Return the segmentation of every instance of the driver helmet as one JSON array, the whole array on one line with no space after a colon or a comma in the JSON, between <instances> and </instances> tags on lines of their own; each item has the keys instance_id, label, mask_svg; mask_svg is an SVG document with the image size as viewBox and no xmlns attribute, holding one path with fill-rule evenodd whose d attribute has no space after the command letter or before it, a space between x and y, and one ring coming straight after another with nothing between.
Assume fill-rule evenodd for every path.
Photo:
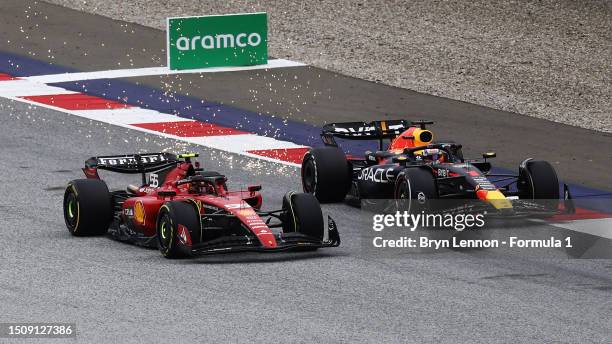
<instances>
[{"instance_id":1,"label":"driver helmet","mask_svg":"<svg viewBox=\"0 0 612 344\"><path fill-rule=\"evenodd\" d=\"M415 152L414 155L421 158L416 158L427 162L438 163L443 163L448 161L447 153L444 150L436 148L429 149L425 149Z\"/></svg>"},{"instance_id":2,"label":"driver helmet","mask_svg":"<svg viewBox=\"0 0 612 344\"><path fill-rule=\"evenodd\" d=\"M214 193L214 187L211 185L207 183L203 182L196 182L191 184L189 188L189 193L196 194L210 194Z\"/></svg>"}]
</instances>

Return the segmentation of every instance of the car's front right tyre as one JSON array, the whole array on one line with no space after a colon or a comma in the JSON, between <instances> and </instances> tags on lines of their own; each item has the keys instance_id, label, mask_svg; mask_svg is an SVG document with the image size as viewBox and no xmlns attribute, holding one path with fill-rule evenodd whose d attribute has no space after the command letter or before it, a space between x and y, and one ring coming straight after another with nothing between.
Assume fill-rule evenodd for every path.
<instances>
[{"instance_id":1,"label":"car's front right tyre","mask_svg":"<svg viewBox=\"0 0 612 344\"><path fill-rule=\"evenodd\" d=\"M324 220L320 204L316 198L311 194L292 192L288 192L283 199L283 209L285 213L285 220L283 227L283 232L298 232L323 241L324 233Z\"/></svg>"}]
</instances>

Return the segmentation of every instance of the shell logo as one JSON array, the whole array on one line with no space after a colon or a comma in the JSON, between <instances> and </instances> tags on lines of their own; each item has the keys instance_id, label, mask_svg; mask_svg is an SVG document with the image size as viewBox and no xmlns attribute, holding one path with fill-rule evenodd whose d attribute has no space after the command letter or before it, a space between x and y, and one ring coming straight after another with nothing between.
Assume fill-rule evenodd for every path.
<instances>
[{"instance_id":1,"label":"shell logo","mask_svg":"<svg viewBox=\"0 0 612 344\"><path fill-rule=\"evenodd\" d=\"M134 219L137 223L142 224L144 224L146 216L144 206L141 201L137 201L134 206Z\"/></svg>"},{"instance_id":2,"label":"shell logo","mask_svg":"<svg viewBox=\"0 0 612 344\"><path fill-rule=\"evenodd\" d=\"M254 211L250 208L246 208L248 209L241 209L235 212L238 214L244 216L248 216L254 214Z\"/></svg>"}]
</instances>

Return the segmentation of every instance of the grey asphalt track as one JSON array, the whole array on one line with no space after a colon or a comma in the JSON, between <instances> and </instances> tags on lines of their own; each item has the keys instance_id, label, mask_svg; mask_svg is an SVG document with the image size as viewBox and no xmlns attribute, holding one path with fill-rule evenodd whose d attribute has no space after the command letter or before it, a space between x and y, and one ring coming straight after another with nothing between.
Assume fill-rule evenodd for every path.
<instances>
[{"instance_id":1,"label":"grey asphalt track","mask_svg":"<svg viewBox=\"0 0 612 344\"><path fill-rule=\"evenodd\" d=\"M464 145L464 150L469 156L478 157L482 152L494 150L498 153L497 165L515 170L522 159L529 157L548 160L553 164L563 180L612 192L612 150L612 135L525 116L356 79L312 67L278 70L161 77L129 78L128 81L235 106L244 109L317 125L333 121L371 120L388 118L431 119L438 123L432 128L437 138L454 140ZM7 41L0 50L23 55L84 71L161 66L165 64L165 35L163 31L80 12L35 0L3 0L0 36Z\"/></svg>"},{"instance_id":2,"label":"grey asphalt track","mask_svg":"<svg viewBox=\"0 0 612 344\"><path fill-rule=\"evenodd\" d=\"M355 220L360 212L343 204L323 207L333 215L341 231L343 246L312 253L222 255L179 261L166 260L155 250L139 248L105 238L73 238L67 232L60 212L63 189L68 180L81 177L82 162L91 155L168 149L173 151L200 150L205 167L226 172L233 187L260 182L271 207L278 207L285 191L299 188L298 170L193 146L36 107L0 99L0 171L2 226L0 241L0 322L28 321L77 322L78 342L91 343L196 342L208 343L279 342L285 343L344 342L394 343L399 342L509 342L522 343L545 342L609 342L612 281L612 263L608 260L580 260L561 258L502 257L477 251L437 253L390 259L379 258L362 253L361 238L365 224ZM120 177L115 187L129 181Z\"/></svg>"},{"instance_id":3,"label":"grey asphalt track","mask_svg":"<svg viewBox=\"0 0 612 344\"><path fill-rule=\"evenodd\" d=\"M174 141L23 104L0 99L0 172L2 223L0 259L0 322L77 322L78 342L89 343L173 342L232 343L255 342L303 343L492 342L611 342L612 261L494 255L482 251L448 252L387 259L364 254L361 241L367 224L357 221L359 211L344 205L327 205L323 208L336 219L343 239L342 247L310 253L224 255L177 261L164 260L156 250L139 248L104 238L73 238L67 233L60 210L65 182L80 177L83 161L92 155L147 151L200 151L205 168L227 173L233 188L260 181L270 208L278 207L285 191L299 189L299 170ZM284 72L266 72L173 78L144 78L132 81L168 88L206 98L318 124L330 119L372 119L387 112L441 120L438 135L472 143L473 152L497 149L502 165L515 166L523 152L551 156L563 177L591 186L607 188L611 183L609 152L593 146L611 147L612 136L357 80L308 67ZM162 32L32 1L3 0L0 33L9 42L2 49L85 70L154 66L164 64ZM134 179L118 178L113 185L119 187ZM271 92L258 77L274 82ZM452 135L452 125L462 125L456 136ZM262 90L257 100L250 91ZM267 99L282 100L279 105Z\"/></svg>"}]
</instances>

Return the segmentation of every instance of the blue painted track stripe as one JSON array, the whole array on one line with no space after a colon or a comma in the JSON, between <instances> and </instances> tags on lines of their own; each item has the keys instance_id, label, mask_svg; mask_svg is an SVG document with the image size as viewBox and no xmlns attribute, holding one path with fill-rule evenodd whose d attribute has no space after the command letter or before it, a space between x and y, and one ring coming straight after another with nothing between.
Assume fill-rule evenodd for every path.
<instances>
[{"instance_id":1,"label":"blue painted track stripe","mask_svg":"<svg viewBox=\"0 0 612 344\"><path fill-rule=\"evenodd\" d=\"M49 84L51 85L108 99L122 101L131 105L176 115L182 117L229 127L302 145L315 147L322 145L320 138L320 128L310 125L237 108L219 103L206 101L192 97L176 94L171 94L152 88L117 79L100 79L95 80ZM0 52L0 72L16 76L28 76L80 72L74 69L40 61L27 57L9 53ZM612 193L575 184L570 184L573 197L612 198ZM376 150L376 142L350 141L343 140L339 143L348 154L362 155L365 150ZM498 173L511 173L508 169L496 168L492 171Z\"/></svg>"},{"instance_id":2,"label":"blue painted track stripe","mask_svg":"<svg viewBox=\"0 0 612 344\"><path fill-rule=\"evenodd\" d=\"M39 75L79 72L78 70L49 63L20 55L4 52L0 52L0 72L9 74L13 76L21 77Z\"/></svg>"}]
</instances>

